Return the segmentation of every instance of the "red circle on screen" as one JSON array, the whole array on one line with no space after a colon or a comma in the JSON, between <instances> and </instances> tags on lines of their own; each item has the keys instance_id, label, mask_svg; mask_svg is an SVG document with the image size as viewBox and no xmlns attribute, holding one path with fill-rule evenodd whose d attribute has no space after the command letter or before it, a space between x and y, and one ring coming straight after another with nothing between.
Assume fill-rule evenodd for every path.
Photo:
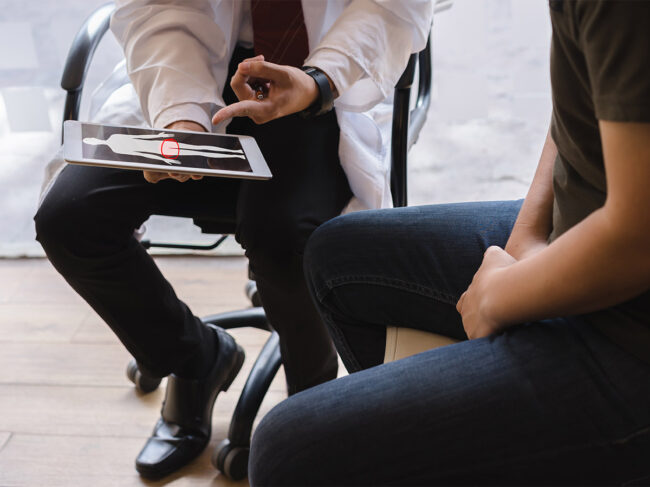
<instances>
[{"instance_id":1,"label":"red circle on screen","mask_svg":"<svg viewBox=\"0 0 650 487\"><path fill-rule=\"evenodd\" d=\"M160 149L161 154L164 158L171 159L175 159L179 158L180 150L178 141L173 138L163 139Z\"/></svg>"}]
</instances>

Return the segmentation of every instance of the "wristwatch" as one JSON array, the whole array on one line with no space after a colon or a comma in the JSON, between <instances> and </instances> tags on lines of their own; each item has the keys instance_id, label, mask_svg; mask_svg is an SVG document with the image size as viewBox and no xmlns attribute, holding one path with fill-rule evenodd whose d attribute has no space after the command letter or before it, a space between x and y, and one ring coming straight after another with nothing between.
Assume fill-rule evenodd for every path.
<instances>
[{"instance_id":1,"label":"wristwatch","mask_svg":"<svg viewBox=\"0 0 650 487\"><path fill-rule=\"evenodd\" d=\"M313 78L317 85L319 90L319 98L310 106L301 112L299 113L302 117L307 119L319 116L329 112L334 108L334 95L332 91L328 77L318 68L309 66L303 66L301 69L307 74Z\"/></svg>"}]
</instances>

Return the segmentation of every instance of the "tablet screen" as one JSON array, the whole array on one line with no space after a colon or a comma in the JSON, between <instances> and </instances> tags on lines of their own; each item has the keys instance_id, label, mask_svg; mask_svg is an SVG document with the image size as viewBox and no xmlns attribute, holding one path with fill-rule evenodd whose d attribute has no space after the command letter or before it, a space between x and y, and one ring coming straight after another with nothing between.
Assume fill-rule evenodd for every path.
<instances>
[{"instance_id":1,"label":"tablet screen","mask_svg":"<svg viewBox=\"0 0 650 487\"><path fill-rule=\"evenodd\" d=\"M238 138L206 133L205 134L174 132L163 129L155 130L124 127L117 127L88 124L81 124L83 158L110 161L158 165L167 164L173 172L173 167L185 167L246 172L253 172Z\"/></svg>"}]
</instances>

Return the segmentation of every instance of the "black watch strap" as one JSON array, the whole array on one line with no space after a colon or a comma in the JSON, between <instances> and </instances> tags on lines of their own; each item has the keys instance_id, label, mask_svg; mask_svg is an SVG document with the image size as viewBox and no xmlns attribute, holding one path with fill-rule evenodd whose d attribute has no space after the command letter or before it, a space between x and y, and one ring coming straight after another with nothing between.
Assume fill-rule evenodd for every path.
<instances>
[{"instance_id":1,"label":"black watch strap","mask_svg":"<svg viewBox=\"0 0 650 487\"><path fill-rule=\"evenodd\" d=\"M334 108L334 96L328 78L320 69L309 66L303 66L301 69L307 74L313 78L317 85L319 90L319 98L309 107L301 112L300 113L303 118L311 118L319 116L329 112Z\"/></svg>"}]
</instances>

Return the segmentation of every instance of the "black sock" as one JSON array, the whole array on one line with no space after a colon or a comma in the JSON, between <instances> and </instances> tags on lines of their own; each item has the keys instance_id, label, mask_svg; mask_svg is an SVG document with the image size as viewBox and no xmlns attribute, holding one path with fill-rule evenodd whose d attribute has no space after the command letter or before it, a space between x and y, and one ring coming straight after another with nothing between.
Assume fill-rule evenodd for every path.
<instances>
[{"instance_id":1,"label":"black sock","mask_svg":"<svg viewBox=\"0 0 650 487\"><path fill-rule=\"evenodd\" d=\"M218 335L213 329L207 326L203 325L201 329L203 333L200 343L200 347L197 353L181 364L174 372L175 375L187 379L203 379L210 371L217 357L218 345Z\"/></svg>"}]
</instances>

